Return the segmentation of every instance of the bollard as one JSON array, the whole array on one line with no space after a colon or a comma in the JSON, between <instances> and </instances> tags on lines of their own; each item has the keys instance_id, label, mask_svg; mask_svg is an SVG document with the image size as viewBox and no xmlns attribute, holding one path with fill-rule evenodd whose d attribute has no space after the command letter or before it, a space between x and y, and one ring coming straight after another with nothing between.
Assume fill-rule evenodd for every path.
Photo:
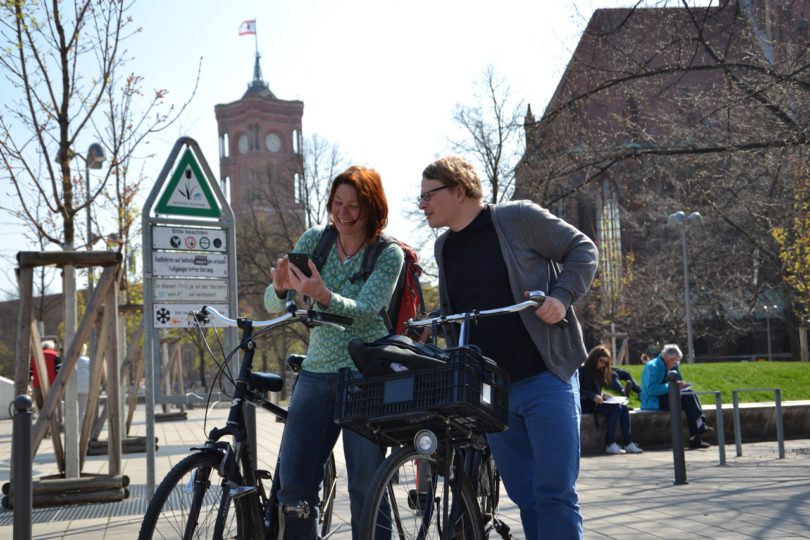
<instances>
[{"instance_id":1,"label":"bollard","mask_svg":"<svg viewBox=\"0 0 810 540\"><path fill-rule=\"evenodd\" d=\"M679 380L677 371L671 370L667 375L669 395L669 405L671 417L673 456L675 479L674 484L679 485L688 483L686 475L683 434L681 424L681 415L682 409L681 405Z\"/></svg>"},{"instance_id":2,"label":"bollard","mask_svg":"<svg viewBox=\"0 0 810 540\"><path fill-rule=\"evenodd\" d=\"M14 401L15 412L13 422L13 470L12 496L13 512L13 540L30 540L32 536L32 516L33 494L32 467L32 401L29 395L18 395Z\"/></svg>"},{"instance_id":3,"label":"bollard","mask_svg":"<svg viewBox=\"0 0 810 540\"><path fill-rule=\"evenodd\" d=\"M742 443L741 426L739 406L738 390L733 388L732 395L733 413L734 433L736 452L737 457L742 457Z\"/></svg>"}]
</instances>

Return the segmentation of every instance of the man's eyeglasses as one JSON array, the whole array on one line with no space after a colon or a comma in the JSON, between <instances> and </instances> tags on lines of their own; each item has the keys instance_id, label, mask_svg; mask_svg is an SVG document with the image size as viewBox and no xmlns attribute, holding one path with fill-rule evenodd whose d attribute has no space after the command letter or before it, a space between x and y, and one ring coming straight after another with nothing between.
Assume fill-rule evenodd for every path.
<instances>
[{"instance_id":1,"label":"man's eyeglasses","mask_svg":"<svg viewBox=\"0 0 810 540\"><path fill-rule=\"evenodd\" d=\"M450 187L451 186L443 185L421 193L417 198L418 203L430 201L434 193L443 189Z\"/></svg>"}]
</instances>

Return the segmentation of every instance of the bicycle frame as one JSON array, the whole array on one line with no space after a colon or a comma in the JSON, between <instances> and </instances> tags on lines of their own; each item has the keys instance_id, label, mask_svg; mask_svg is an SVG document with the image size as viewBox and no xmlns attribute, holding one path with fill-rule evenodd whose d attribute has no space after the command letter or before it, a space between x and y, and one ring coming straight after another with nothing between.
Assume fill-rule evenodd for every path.
<instances>
[{"instance_id":1,"label":"bicycle frame","mask_svg":"<svg viewBox=\"0 0 810 540\"><path fill-rule=\"evenodd\" d=\"M480 468L485 458L486 443L476 445L476 439L471 436L468 443L459 444L451 439L449 430L447 430L443 441L445 478L453 478L453 491L459 494L465 481L469 481L475 491L477 497L481 496L480 475ZM481 318L517 312L531 308L535 309L543 303L546 297L543 291L530 291L528 300L504 307L449 315L407 322L406 326L413 329L430 327L434 345L440 328L454 324L460 324L458 346L467 346L469 339L469 325ZM500 522L494 515L486 516L479 503L479 510L488 527L494 528L505 538L511 538L508 526ZM443 509L443 523L454 523L458 516L458 497L454 497L450 509L445 505ZM489 493L484 494L485 497L496 498L493 486L485 486ZM448 500L449 485L445 483L444 500ZM449 535L451 531L445 531L443 537ZM566 319L557 324L566 325Z\"/></svg>"},{"instance_id":2,"label":"bicycle frame","mask_svg":"<svg viewBox=\"0 0 810 540\"><path fill-rule=\"evenodd\" d=\"M247 497L255 531L261 531L261 537L264 537L265 521L261 510L265 508L274 513L273 505L268 506L268 498L262 486L261 479L256 477L255 470L251 458L245 450L244 443L248 437L245 420L244 405L248 403L261 407L285 421L287 417L287 410L252 391L249 383L256 347L254 339L260 335L284 324L296 321L318 320L322 324L326 324L342 328L339 323L351 323L348 319L337 316L330 316L310 310L298 310L293 302L287 305L287 313L274 319L263 321L253 321L246 319L228 319L212 308L204 307L201 315L194 315L198 320L202 317L214 317L222 324L235 326L243 331L238 348L243 352L238 374L235 381L234 394L225 427L210 429L205 447L199 450L212 449L224 452L222 467L226 479L231 483L235 480L239 485L230 487L229 494L232 498ZM222 437L232 436L233 444L220 442ZM271 383L283 384L281 379L268 378ZM270 489L270 498L274 498L274 490ZM263 390L276 390L281 389L273 387ZM277 481L277 475L274 475L274 485ZM257 328L263 328L258 332L253 332ZM239 463L243 473L241 477ZM325 320L328 316L332 321Z\"/></svg>"}]
</instances>

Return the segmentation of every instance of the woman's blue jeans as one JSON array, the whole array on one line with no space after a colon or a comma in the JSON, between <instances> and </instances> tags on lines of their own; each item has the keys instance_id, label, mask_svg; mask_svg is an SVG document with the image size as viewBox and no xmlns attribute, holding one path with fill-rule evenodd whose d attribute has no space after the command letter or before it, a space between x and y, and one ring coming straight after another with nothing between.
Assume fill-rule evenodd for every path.
<instances>
[{"instance_id":1,"label":"woman's blue jeans","mask_svg":"<svg viewBox=\"0 0 810 540\"><path fill-rule=\"evenodd\" d=\"M279 477L281 486L278 496L281 504L295 504L306 500L311 510L309 518L301 519L288 517L285 521L285 539L292 540L316 539L317 513L319 498L319 487L323 479L324 465L338 438L341 428L333 421L335 399L338 377L338 373L317 373L302 371L297 380L289 408L289 412L281 443ZM367 439L349 430L343 430L343 443L348 479L353 539L357 540L365 495L371 486L371 481L377 469L384 459L384 449Z\"/></svg>"},{"instance_id":2,"label":"woman's blue jeans","mask_svg":"<svg viewBox=\"0 0 810 540\"><path fill-rule=\"evenodd\" d=\"M616 442L616 428L620 423L624 444L627 445L632 442L632 438L629 411L627 405L617 404L600 404L595 407L595 412L599 414L607 417L606 436L606 447Z\"/></svg>"},{"instance_id":3,"label":"woman's blue jeans","mask_svg":"<svg viewBox=\"0 0 810 540\"><path fill-rule=\"evenodd\" d=\"M578 539L583 537L583 519L579 508L576 482L579 472L580 442L580 404L578 375L575 371L570 381L565 381L550 372L543 373L510 385L509 406L509 430L500 433L488 434L487 438L508 495L519 508L526 540L549 539Z\"/></svg>"}]
</instances>

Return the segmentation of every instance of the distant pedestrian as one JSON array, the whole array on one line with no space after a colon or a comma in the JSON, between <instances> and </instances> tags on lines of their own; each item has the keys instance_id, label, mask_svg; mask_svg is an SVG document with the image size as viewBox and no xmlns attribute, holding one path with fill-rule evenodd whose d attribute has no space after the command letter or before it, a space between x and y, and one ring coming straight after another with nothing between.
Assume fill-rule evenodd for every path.
<instances>
[{"instance_id":1,"label":"distant pedestrian","mask_svg":"<svg viewBox=\"0 0 810 540\"><path fill-rule=\"evenodd\" d=\"M642 409L647 410L669 410L669 400L667 375L670 370L677 373L681 391L681 405L687 417L687 424L690 435L689 447L693 449L708 448L710 444L702 440L701 436L714 431L706 423L700 402L696 394L688 390L690 386L683 378L678 365L682 357L682 353L678 346L673 344L669 344L664 346L660 354L645 365L642 372L642 383L641 387Z\"/></svg>"},{"instance_id":2,"label":"distant pedestrian","mask_svg":"<svg viewBox=\"0 0 810 540\"><path fill-rule=\"evenodd\" d=\"M79 415L79 427L81 428L87 407L90 387L90 359L87 353L87 345L84 344L80 355L78 358L76 368L76 384Z\"/></svg>"},{"instance_id":3,"label":"distant pedestrian","mask_svg":"<svg viewBox=\"0 0 810 540\"><path fill-rule=\"evenodd\" d=\"M49 389L55 380L59 367L60 361L54 340L44 340L42 343L42 351L45 361L46 372L45 375L47 385ZM33 355L31 358L32 382L32 393L39 412L44 406L44 402L45 396L41 387L41 376L38 372Z\"/></svg>"}]
</instances>

